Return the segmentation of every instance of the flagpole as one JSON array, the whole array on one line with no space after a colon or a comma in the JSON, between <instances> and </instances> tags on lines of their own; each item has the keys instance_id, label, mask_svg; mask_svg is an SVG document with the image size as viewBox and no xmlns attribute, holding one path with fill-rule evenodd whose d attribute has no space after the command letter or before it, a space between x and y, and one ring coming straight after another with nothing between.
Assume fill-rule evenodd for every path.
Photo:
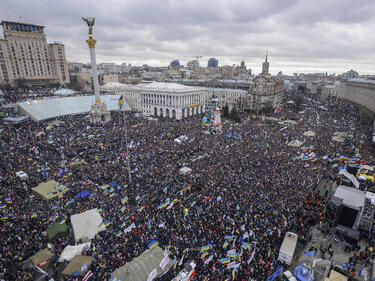
<instances>
[{"instance_id":1,"label":"flagpole","mask_svg":"<svg viewBox=\"0 0 375 281\"><path fill-rule=\"evenodd\" d=\"M123 120L124 124L125 140L126 150L127 164L128 168L127 166L129 177L129 186L131 181L131 177L130 160L130 156L128 150L127 132L126 121L125 106L123 109Z\"/></svg>"}]
</instances>

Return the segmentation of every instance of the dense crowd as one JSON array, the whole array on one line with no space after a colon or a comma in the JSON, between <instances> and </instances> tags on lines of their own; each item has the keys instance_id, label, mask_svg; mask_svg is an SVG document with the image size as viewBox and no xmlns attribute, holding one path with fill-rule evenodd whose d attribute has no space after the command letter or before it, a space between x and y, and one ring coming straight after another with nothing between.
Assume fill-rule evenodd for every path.
<instances>
[{"instance_id":1,"label":"dense crowd","mask_svg":"<svg viewBox=\"0 0 375 281\"><path fill-rule=\"evenodd\" d=\"M368 129L349 106L323 108L319 102L307 100L303 113L287 108L275 116L281 120L295 120L296 125L258 118L246 118L240 123L223 122L222 134L204 134L198 116L178 121L168 119L150 120L127 113L129 156L125 152L122 114L112 113L112 120L104 126L92 126L83 116L63 117L59 125L48 125L49 121L37 123L25 122L19 128L7 127L0 133L1 151L0 171L1 175L0 202L6 206L0 209L0 280L32 280L32 270L24 265L26 259L47 246L48 241L45 232L50 224L66 219L70 234L53 242L55 254L59 256L66 245L75 245L69 217L93 208L102 208L101 217L111 223L92 240L92 246L84 253L95 257L89 269L94 273L92 280L108 280L115 269L129 262L147 250L149 241L154 239L162 249L169 249L173 272L179 272L187 261L196 262L197 280L232 280L265 280L278 266L277 257L280 246L286 232L293 231L299 234L300 243L306 241L309 227L317 222L324 208L325 198L312 197L312 190L323 176L335 176L339 169L330 160L337 152L351 158L360 152L360 158L370 163L375 163ZM62 198L48 201L33 195L31 188L51 178L70 188ZM342 144L330 140L336 130L350 132L354 136ZM228 269L222 260L230 250L234 250L237 269ZM25 186L14 174L22 169L30 178ZM315 154L314 159L303 161L295 159L302 151ZM58 280L60 264L55 261L53 274L47 277ZM95 195L84 199L75 198L80 191L88 191ZM107 184L115 189L115 197L99 187ZM192 168L192 174L180 175L179 169L184 166ZM300 147L288 146L288 142L297 139L305 143ZM116 236L119 231L129 227L133 222L135 226L133 231ZM132 179L129 183L126 157L130 157ZM177 136L185 135L189 138L181 144L174 141ZM125 210L121 211L123 196L128 196ZM314 137L303 136L303 132L310 131L316 132ZM169 200L169 208L160 206ZM202 250L208 244L208 249Z\"/></svg>"}]
</instances>

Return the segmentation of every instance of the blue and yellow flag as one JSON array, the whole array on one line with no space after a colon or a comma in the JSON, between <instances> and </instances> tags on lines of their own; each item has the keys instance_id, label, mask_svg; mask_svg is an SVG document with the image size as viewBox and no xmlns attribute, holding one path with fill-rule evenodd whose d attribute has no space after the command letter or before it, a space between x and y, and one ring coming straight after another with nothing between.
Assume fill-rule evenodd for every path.
<instances>
[{"instance_id":1,"label":"blue and yellow flag","mask_svg":"<svg viewBox=\"0 0 375 281\"><path fill-rule=\"evenodd\" d=\"M104 209L100 208L96 210L99 212L99 213L103 211L103 210Z\"/></svg>"},{"instance_id":2,"label":"blue and yellow flag","mask_svg":"<svg viewBox=\"0 0 375 281\"><path fill-rule=\"evenodd\" d=\"M206 251L210 249L211 245L209 244L205 246L203 246L201 247L201 251Z\"/></svg>"},{"instance_id":3,"label":"blue and yellow flag","mask_svg":"<svg viewBox=\"0 0 375 281\"><path fill-rule=\"evenodd\" d=\"M221 258L220 261L220 263L225 264L229 263L231 260L230 258Z\"/></svg>"},{"instance_id":4,"label":"blue and yellow flag","mask_svg":"<svg viewBox=\"0 0 375 281\"><path fill-rule=\"evenodd\" d=\"M206 251L202 253L201 257L203 260L205 256L206 257L209 253L210 252Z\"/></svg>"},{"instance_id":5,"label":"blue and yellow flag","mask_svg":"<svg viewBox=\"0 0 375 281\"><path fill-rule=\"evenodd\" d=\"M184 210L184 219L188 214L189 210L186 208Z\"/></svg>"},{"instance_id":6,"label":"blue and yellow flag","mask_svg":"<svg viewBox=\"0 0 375 281\"><path fill-rule=\"evenodd\" d=\"M59 224L63 224L67 221L64 219L60 221Z\"/></svg>"},{"instance_id":7,"label":"blue and yellow flag","mask_svg":"<svg viewBox=\"0 0 375 281\"><path fill-rule=\"evenodd\" d=\"M124 196L121 200L121 203L124 204L128 201L128 196Z\"/></svg>"},{"instance_id":8,"label":"blue and yellow flag","mask_svg":"<svg viewBox=\"0 0 375 281\"><path fill-rule=\"evenodd\" d=\"M126 210L126 206L124 205L120 208L121 212L124 212Z\"/></svg>"},{"instance_id":9,"label":"blue and yellow flag","mask_svg":"<svg viewBox=\"0 0 375 281\"><path fill-rule=\"evenodd\" d=\"M155 247L159 245L159 243L155 240L153 239L148 242L148 247L149 249L153 249Z\"/></svg>"},{"instance_id":10,"label":"blue and yellow flag","mask_svg":"<svg viewBox=\"0 0 375 281\"><path fill-rule=\"evenodd\" d=\"M228 240L226 240L223 245L223 248L229 247L228 246L229 243Z\"/></svg>"},{"instance_id":11,"label":"blue and yellow flag","mask_svg":"<svg viewBox=\"0 0 375 281\"><path fill-rule=\"evenodd\" d=\"M124 102L123 95L121 95L120 99L119 97L118 105L120 110L121 110Z\"/></svg>"},{"instance_id":12,"label":"blue and yellow flag","mask_svg":"<svg viewBox=\"0 0 375 281\"><path fill-rule=\"evenodd\" d=\"M121 230L116 233L116 237L118 237L122 235L122 231Z\"/></svg>"}]
</instances>

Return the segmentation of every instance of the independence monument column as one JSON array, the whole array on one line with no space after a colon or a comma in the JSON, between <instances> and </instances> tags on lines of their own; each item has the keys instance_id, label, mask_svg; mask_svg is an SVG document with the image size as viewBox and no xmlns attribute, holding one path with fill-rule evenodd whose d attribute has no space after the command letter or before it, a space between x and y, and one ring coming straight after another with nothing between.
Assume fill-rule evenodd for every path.
<instances>
[{"instance_id":1,"label":"independence monument column","mask_svg":"<svg viewBox=\"0 0 375 281\"><path fill-rule=\"evenodd\" d=\"M94 40L92 32L93 27L95 19L96 18L90 17L81 18L86 22L89 27L88 37L90 37L86 41L89 47L92 71L93 89L94 87L95 101L91 106L90 119L91 123L96 124L101 124L110 121L110 113L108 110L106 105L101 101L100 97L98 79L96 60L95 49L96 40Z\"/></svg>"}]
</instances>

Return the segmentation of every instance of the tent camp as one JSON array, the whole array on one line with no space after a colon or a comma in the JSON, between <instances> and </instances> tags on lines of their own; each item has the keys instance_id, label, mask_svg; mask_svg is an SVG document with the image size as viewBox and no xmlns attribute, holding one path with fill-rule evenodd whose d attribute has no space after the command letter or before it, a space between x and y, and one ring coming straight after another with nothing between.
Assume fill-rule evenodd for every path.
<instances>
[{"instance_id":1,"label":"tent camp","mask_svg":"<svg viewBox=\"0 0 375 281\"><path fill-rule=\"evenodd\" d=\"M49 263L51 259L54 255L49 249L45 248L46 249L41 250L34 255L29 258L33 265L34 265L40 268L46 268Z\"/></svg>"},{"instance_id":2,"label":"tent camp","mask_svg":"<svg viewBox=\"0 0 375 281\"><path fill-rule=\"evenodd\" d=\"M74 272L78 272L80 275L84 273L90 266L93 260L93 257L91 256L86 256L79 255L75 256L64 270L62 273L63 276L69 276L73 274ZM84 269L85 267L85 270L81 270Z\"/></svg>"},{"instance_id":3,"label":"tent camp","mask_svg":"<svg viewBox=\"0 0 375 281\"><path fill-rule=\"evenodd\" d=\"M53 199L57 197L62 197L64 192L65 192L66 187L53 180L49 180L51 181L41 183L36 187L31 189L35 192L45 200L49 200Z\"/></svg>"},{"instance_id":4,"label":"tent camp","mask_svg":"<svg viewBox=\"0 0 375 281\"><path fill-rule=\"evenodd\" d=\"M47 229L48 241L51 242L52 242L61 237L64 237L68 235L68 232L66 223L61 224L59 223L55 223Z\"/></svg>"},{"instance_id":5,"label":"tent camp","mask_svg":"<svg viewBox=\"0 0 375 281\"><path fill-rule=\"evenodd\" d=\"M157 270L157 275L154 277L156 278L162 275L168 271L171 266L170 261L162 270L159 266L164 257L164 252L160 247L156 246L154 249L148 250L143 253L138 257L134 259L129 263L127 263L123 266L117 269L113 272L112 277L117 278L117 280L126 281L142 281L147 280L150 273L155 269Z\"/></svg>"},{"instance_id":6,"label":"tent camp","mask_svg":"<svg viewBox=\"0 0 375 281\"><path fill-rule=\"evenodd\" d=\"M74 234L75 240L77 242L80 240L84 242L89 241L91 237L93 238L98 232L105 229L102 218L99 212L95 209L91 209L82 213L73 215L71 217L71 222Z\"/></svg>"},{"instance_id":7,"label":"tent camp","mask_svg":"<svg viewBox=\"0 0 375 281\"><path fill-rule=\"evenodd\" d=\"M82 251L85 247L90 247L91 243L92 242L88 242L86 243L80 244L76 246L71 246L69 245L65 247L61 255L58 260L59 262L70 261L76 256L79 255L81 255Z\"/></svg>"}]
</instances>

